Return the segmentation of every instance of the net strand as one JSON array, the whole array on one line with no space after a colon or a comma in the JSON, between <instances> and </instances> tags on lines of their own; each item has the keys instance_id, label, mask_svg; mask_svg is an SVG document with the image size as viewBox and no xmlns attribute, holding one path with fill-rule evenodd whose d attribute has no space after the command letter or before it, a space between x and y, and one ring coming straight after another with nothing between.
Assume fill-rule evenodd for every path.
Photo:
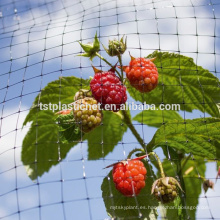
<instances>
[{"instance_id":1,"label":"net strand","mask_svg":"<svg viewBox=\"0 0 220 220\"><path fill-rule=\"evenodd\" d=\"M2 33L0 40L10 40L9 45L1 45L0 50L6 49L10 51L10 58L5 60L1 59L0 65L9 64L9 70L0 73L0 79L7 77L7 83L1 85L0 90L4 94L0 102L1 107L0 130L0 137L4 138L14 133L14 142L13 146L6 150L0 151L0 156L4 156L8 153L13 153L13 167L0 170L0 176L8 173L14 171L14 188L6 190L0 194L0 198L6 197L14 193L16 198L16 210L0 218L3 219L15 216L20 220L23 220L22 214L31 210L38 210L39 219L45 219L43 208L57 205L61 206L62 218L68 220L67 204L73 205L81 201L86 202L88 210L88 219L96 219L92 206L93 202L98 199L102 199L102 196L90 196L89 184L91 180L95 180L99 178L104 178L109 174L109 170L105 170L105 174L98 174L91 176L87 173L88 165L88 159L85 155L85 148L88 142L83 139L83 135L81 132L80 151L80 159L75 159L71 155L68 159L62 158L62 146L60 142L60 131L57 135L57 141L58 151L57 160L48 160L51 162L59 162L59 180L44 180L38 177L35 183L32 183L26 186L19 186L19 175L18 170L24 166L19 164L16 157L16 152L21 150L21 146L17 144L19 132L23 129L19 127L19 122L22 118L22 114L29 111L31 108L24 110L22 108L25 98L39 93L39 104L46 77L50 76L59 75L60 82L59 101L61 101L62 91L62 78L66 76L65 71L74 72L79 69L81 80L85 78L84 71L91 71L91 66L83 63L85 58L80 58L80 64L70 68L65 66L65 59L70 56L74 58L78 51L65 54L65 48L78 43L77 40L70 42L65 42L65 38L67 34L73 34L79 31L80 38L80 42L87 42L93 39L89 36L85 36L84 31L94 32L94 30L98 30L98 38L103 39L115 37L119 40L123 33L121 26L134 21L137 27L126 35L129 37L137 36L137 46L129 46L129 50L138 50L142 58L150 49L142 46L142 42L141 38L147 35L157 36L158 40L158 51L164 51L162 44L162 36L168 36L172 35L177 36L177 49L168 50L182 55L180 37L183 36L189 36L196 37L196 50L192 52L184 52L194 55L196 64L199 64L199 55L214 55L214 69L211 70L218 78L219 75L217 59L220 54L217 49L218 31L218 22L220 18L216 17L217 9L214 7L220 5L211 0L207 3L196 5L190 0L191 6L193 9L193 16L178 17L178 9L189 7L175 5L171 0L171 4L167 6L156 6L160 3L169 1L150 1L142 4L143 10L137 1L133 0L129 7L125 4L120 4L120 1L108 1L104 2L97 0L96 6L87 6L87 0L79 1L68 4L67 1L49 1L44 0L33 6L30 0L19 2L27 3L24 10L18 10L18 1L12 0L10 3L0 4L0 11L11 5L14 10L14 13L9 13L2 17L0 13L0 32ZM85 188L85 198L69 199L65 199L65 183L77 181L83 181ZM43 196L42 185L49 185L54 183L60 184L59 189L61 196L60 201L46 204L42 203ZM22 198L21 190L37 187L38 200L38 204L30 208L22 208L20 201ZM92 142L95 145L101 145L101 151L102 157L96 161L101 163L105 167L110 164L119 161L114 158L114 153L110 156L105 157L105 147L109 144L104 142L104 129L102 129L101 136L101 143ZM65 178L64 169L65 164L75 164L81 162L83 172L81 178ZM196 34L181 34L179 31L179 21L187 18L191 18L195 19L196 25ZM212 52L199 52L199 36L214 37L214 48ZM198 19L202 20L207 19L214 20L214 33L210 34L199 34L198 27ZM159 22L167 18L176 19L175 35L171 32L161 33L159 26ZM122 159L125 159L129 152L129 145L135 146L140 146L139 142L132 140L126 141L127 133L118 144L123 154ZM36 120L35 159L34 163L26 164L27 165L36 165L35 169L37 170L38 164L48 162L43 160L39 162L38 153L38 148L40 144L39 137L39 129L38 120ZM203 193L198 197L205 200L209 208L209 218L201 217L197 219L217 219L211 207L210 199L214 198L219 199L219 195L208 195ZM142 115L142 123L131 122L139 132L145 144L147 144L148 136L143 114ZM146 21L153 21L156 20L156 31L151 33L143 33L139 26L139 22ZM204 84L200 82L198 76L198 80L201 90L202 100L199 104L203 106L204 110L202 117L205 121L208 116L205 105L210 104L205 98ZM184 104L183 117L185 123L187 119L186 105L191 105L196 103L186 103L184 97L185 91L189 87L181 85L169 85L181 87L182 102L177 104ZM4 133L3 130L3 123L12 116L16 116L15 129ZM17 57L13 57L12 51L18 46L22 46L27 43L27 54ZM208 16L204 17L198 16L196 10L203 7L211 6L213 16ZM146 159L150 168L148 177L154 181L159 177L154 174L156 169L154 165L155 160ZM39 84L39 88L35 91L25 92L26 83L30 83L36 79L40 79ZM179 159L172 158L170 150L167 145L168 160L176 177L178 177L175 164ZM58 70L49 70L45 67L49 61L54 61L59 58L60 65ZM158 10L170 8L174 9L174 16L160 17ZM117 196L113 195L112 186L112 180L108 176L107 181L109 186L111 205L115 206L115 200ZM28 68L40 66L40 70L38 75L28 78ZM43 49L36 52L31 52L31 43L38 43L43 40ZM9 104L18 101L18 111L7 114L7 108ZM48 43L54 37L61 37L61 42L59 45L48 47ZM107 28L116 25L116 33L102 33L102 28ZM154 18L139 18L139 13L144 12L148 13L153 11ZM43 53L42 60L31 64L29 63L32 57ZM117 20L111 24L102 24L102 20L113 17L115 15ZM23 21L20 17L21 13L30 12L31 19ZM46 54L54 49L60 49L60 52L49 59ZM31 35L40 33L46 31L42 39L31 39ZM121 21L121 16L128 16L130 12L135 18L128 21ZM36 15L34 11L43 8L48 12L43 15ZM17 62L25 58L24 67L15 68ZM11 89L15 88L19 85L22 85L19 91L10 96ZM54 32L53 36L48 36L51 30L56 30L56 28L63 28L61 33ZM13 77L21 71L23 76L14 83ZM97 66L104 70L107 66L100 59ZM69 8L79 7L79 10L72 16ZM18 37L25 37L27 34L27 40L20 42L13 40ZM162 113L162 123L165 133L166 121L164 113ZM186 142L190 141L187 129L187 124L185 124L185 130ZM8 25L7 18L14 16L13 25ZM88 27L86 23L94 20L98 18L98 22ZM202 183L203 183L199 169L196 165L195 170ZM163 90L161 101L164 104L165 85L162 84ZM59 9L51 7L58 2L62 3ZM163 83L164 77L163 71L167 68L161 68L161 80ZM194 156L190 156L189 162L198 162ZM80 28L69 30L69 27L80 24ZM115 9L116 13L108 16L108 12ZM60 16L56 17L56 13L61 11L65 13ZM139 219L142 217L142 211L138 208ZM135 203L139 208L139 203L137 197L135 197ZM106 51L102 50L99 53L104 56ZM185 194L181 195L186 204L186 199ZM209 176L209 180L215 180L215 177ZM113 217L117 218L115 210L113 211ZM179 57L179 68L180 70L181 57ZM178 79L181 83L181 71ZM131 216L127 219L135 219L135 216ZM187 212L187 218L190 218L190 213ZM197 143L202 145L208 141ZM210 131L206 126L207 135ZM198 75L198 68L194 73ZM191 194L188 198L195 198ZM48 143L54 144L49 139ZM165 158L162 162L168 162ZM216 163L220 161L215 158ZM144 94L141 99L144 101ZM129 10L125 12L120 12L124 10ZM46 21L39 22L41 19ZM204 159L207 164L209 161ZM122 123L118 126L124 126ZM196 179L189 176L190 179ZM107 125L103 124L102 128ZM83 52L81 48L79 52ZM29 124L26 128L30 128Z\"/></svg>"}]
</instances>

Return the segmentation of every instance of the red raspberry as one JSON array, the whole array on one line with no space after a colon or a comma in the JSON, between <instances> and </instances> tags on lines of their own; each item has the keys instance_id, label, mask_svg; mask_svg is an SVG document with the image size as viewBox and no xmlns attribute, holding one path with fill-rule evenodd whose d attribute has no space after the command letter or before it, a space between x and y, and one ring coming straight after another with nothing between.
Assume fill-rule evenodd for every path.
<instances>
[{"instance_id":1,"label":"red raspberry","mask_svg":"<svg viewBox=\"0 0 220 220\"><path fill-rule=\"evenodd\" d=\"M117 190L126 196L131 196L138 195L140 192L143 187L144 189L145 184L145 180L147 171L143 163L139 160L134 159L126 162L120 162L113 166L113 180L115 184Z\"/></svg>"},{"instance_id":2,"label":"red raspberry","mask_svg":"<svg viewBox=\"0 0 220 220\"><path fill-rule=\"evenodd\" d=\"M143 93L149 92L153 90L157 86L158 82L158 73L157 69L155 65L150 59L140 58L135 58L131 60L129 66L128 66L124 69L127 77L130 82L131 86L135 87L138 90Z\"/></svg>"},{"instance_id":3,"label":"red raspberry","mask_svg":"<svg viewBox=\"0 0 220 220\"><path fill-rule=\"evenodd\" d=\"M112 105L113 111L118 111L120 110L120 106L126 102L127 98L126 92L126 88L115 74L114 72L110 71L105 71L107 72L102 72L96 73L93 79L91 80L90 85L91 90L94 97L99 103L101 103L103 108L107 110L111 110L106 108L105 107L106 104Z\"/></svg>"}]
</instances>

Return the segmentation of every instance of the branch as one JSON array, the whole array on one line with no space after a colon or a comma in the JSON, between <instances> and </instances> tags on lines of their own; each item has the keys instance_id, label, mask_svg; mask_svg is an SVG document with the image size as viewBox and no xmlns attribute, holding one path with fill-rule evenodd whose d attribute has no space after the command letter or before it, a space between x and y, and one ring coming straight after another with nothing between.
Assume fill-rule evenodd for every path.
<instances>
[{"instance_id":1,"label":"branch","mask_svg":"<svg viewBox=\"0 0 220 220\"><path fill-rule=\"evenodd\" d=\"M150 152L153 150L148 147L147 146L144 141L136 130L132 123L132 122L126 110L124 110L123 109L122 114L124 117L124 121L127 125L131 131L134 136L135 136L137 140L143 148L145 151Z\"/></svg>"}]
</instances>

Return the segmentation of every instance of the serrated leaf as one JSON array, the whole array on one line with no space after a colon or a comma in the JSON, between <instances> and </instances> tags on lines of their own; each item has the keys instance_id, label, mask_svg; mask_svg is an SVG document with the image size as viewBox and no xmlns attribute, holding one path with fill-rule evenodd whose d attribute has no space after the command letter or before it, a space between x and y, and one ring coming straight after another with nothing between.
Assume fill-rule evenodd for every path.
<instances>
[{"instance_id":1,"label":"serrated leaf","mask_svg":"<svg viewBox=\"0 0 220 220\"><path fill-rule=\"evenodd\" d=\"M126 197L124 196L116 190L115 186L112 179L112 172L110 172L108 176L104 178L101 188L102 190L102 196L105 204L106 210L111 217L117 219L139 219L141 216L141 219L157 219L157 213L156 209L158 205L158 201L151 195L151 187L153 183L154 178L153 180L151 173L153 172L145 162L145 164L147 171L147 176L146 183L145 187L141 190L141 192L136 198L132 197Z\"/></svg>"},{"instance_id":2,"label":"serrated leaf","mask_svg":"<svg viewBox=\"0 0 220 220\"><path fill-rule=\"evenodd\" d=\"M185 122L181 122L175 121L169 122L162 126L158 129L150 143L148 144L148 148L155 148L159 146L168 146L184 152L189 153L211 159L220 158L220 119L216 118L207 118L205 119L201 119L185 120Z\"/></svg>"},{"instance_id":3,"label":"serrated leaf","mask_svg":"<svg viewBox=\"0 0 220 220\"><path fill-rule=\"evenodd\" d=\"M66 105L73 102L73 98L76 92L80 89L84 88L84 89L88 88L89 84L89 81L83 79L72 76L70 77L63 77L57 80L51 82L44 88L41 91L37 96L34 101L33 105L26 118L23 124L23 126L27 124L27 122L31 122L36 120L40 111L40 107L39 105L40 103L45 104L50 104L48 103L55 104L59 104L59 102L62 104L66 104ZM58 110L53 111L57 113ZM43 110L43 105L42 108Z\"/></svg>"},{"instance_id":4,"label":"serrated leaf","mask_svg":"<svg viewBox=\"0 0 220 220\"><path fill-rule=\"evenodd\" d=\"M79 137L77 134L75 138L71 137L76 141L66 143L62 142L62 136L60 136L59 127L55 121L55 117L53 112L49 111L41 111L38 115L38 119L32 123L31 127L25 137L23 141L21 157L23 163L27 171L28 176L33 180L34 180L38 177L42 176L44 173L49 171L52 166L58 164L60 160L64 159L71 148L78 143Z\"/></svg>"},{"instance_id":5,"label":"serrated leaf","mask_svg":"<svg viewBox=\"0 0 220 220\"><path fill-rule=\"evenodd\" d=\"M134 88L130 86L128 88L129 93L135 100L152 104L154 104L157 106L162 103L167 104L180 104L181 110L192 112L192 110L197 109L203 112L207 112L214 117L219 117L219 110L216 105L216 104L220 102L220 93L219 82L218 78L211 73L207 70L202 68L201 66L197 66L193 61L193 59L185 56L172 53L155 51L154 53L148 56L148 58L156 57L155 58L154 62L158 69L159 75L159 83L156 89L149 93L144 94L139 92Z\"/></svg>"},{"instance_id":6,"label":"serrated leaf","mask_svg":"<svg viewBox=\"0 0 220 220\"><path fill-rule=\"evenodd\" d=\"M59 126L59 131L60 139L62 142L63 143L70 143L75 141L78 140L82 139L83 134L84 135L82 131L80 131L80 129L75 122L74 116L72 110L69 114L65 115L59 115L56 120Z\"/></svg>"},{"instance_id":7,"label":"serrated leaf","mask_svg":"<svg viewBox=\"0 0 220 220\"><path fill-rule=\"evenodd\" d=\"M60 118L56 123L57 115L51 110L41 110L39 105L50 104L60 104L61 106L73 102L73 97L76 92L83 87L84 88L88 85L88 81L78 78L72 76L59 79L48 84L35 99L33 106L29 112L23 124L24 125L31 121L31 126L23 141L22 150L22 162L26 167L29 177L33 180L47 172L54 165L58 164L60 160L64 159L71 148L78 143L78 141L82 138L82 134L77 129L74 122L69 123L65 120ZM56 109L55 112L60 110ZM43 105L41 109L44 109Z\"/></svg>"},{"instance_id":8,"label":"serrated leaf","mask_svg":"<svg viewBox=\"0 0 220 220\"><path fill-rule=\"evenodd\" d=\"M136 115L133 119L134 120L152 127L156 127L158 128L163 124L173 120L181 121L184 119L175 111L169 111L157 109L158 110L145 110Z\"/></svg>"},{"instance_id":9,"label":"serrated leaf","mask_svg":"<svg viewBox=\"0 0 220 220\"><path fill-rule=\"evenodd\" d=\"M88 151L89 155L88 156L89 160L93 160L105 157L109 152L113 151L114 148L122 138L127 129L127 125L123 122L121 118L118 114L108 111L103 111L103 120L101 125L89 133L85 134L84 139L87 139L89 148Z\"/></svg>"}]
</instances>

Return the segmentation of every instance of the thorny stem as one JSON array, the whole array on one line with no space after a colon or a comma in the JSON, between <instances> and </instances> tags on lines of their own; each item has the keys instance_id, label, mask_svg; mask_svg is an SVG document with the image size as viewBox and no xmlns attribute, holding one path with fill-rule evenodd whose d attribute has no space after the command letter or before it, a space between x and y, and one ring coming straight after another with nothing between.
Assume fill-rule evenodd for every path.
<instances>
[{"instance_id":1,"label":"thorny stem","mask_svg":"<svg viewBox=\"0 0 220 220\"><path fill-rule=\"evenodd\" d=\"M164 178L165 178L165 175L162 164L159 157L158 156L155 152L150 152L148 155L148 156L153 155L157 160L161 174L161 177Z\"/></svg>"},{"instance_id":2,"label":"thorny stem","mask_svg":"<svg viewBox=\"0 0 220 220\"><path fill-rule=\"evenodd\" d=\"M97 56L106 63L112 68L114 68L114 66L103 57L97 52L96 51L96 56ZM118 71L118 70L115 69L116 72L121 81L123 81L123 79L121 75Z\"/></svg>"}]
</instances>

